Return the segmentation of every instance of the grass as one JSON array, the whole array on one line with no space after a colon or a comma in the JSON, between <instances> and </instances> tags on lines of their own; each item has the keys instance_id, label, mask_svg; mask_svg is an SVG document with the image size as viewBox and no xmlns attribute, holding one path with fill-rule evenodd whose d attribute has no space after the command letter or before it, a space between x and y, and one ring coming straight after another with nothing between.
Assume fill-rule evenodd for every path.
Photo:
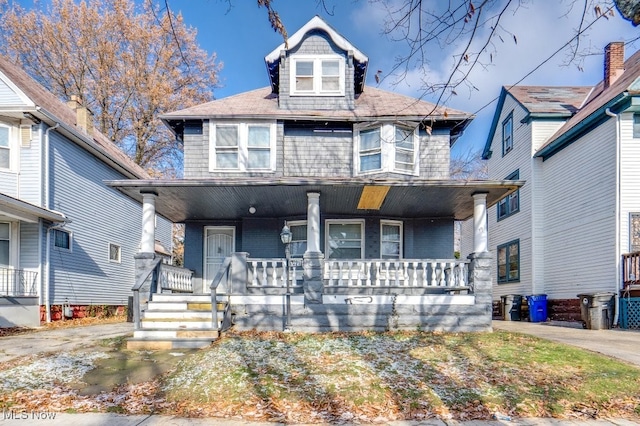
<instances>
[{"instance_id":1,"label":"grass","mask_svg":"<svg viewBox=\"0 0 640 426\"><path fill-rule=\"evenodd\" d=\"M640 369L593 353L527 336L502 332L486 334L441 334L417 333L371 333L306 335L270 333L237 335L224 338L212 347L182 361L175 371L165 377L163 389L168 400L202 412L207 412L272 420L307 422L352 419L420 419L434 417L465 419L488 419L498 412L518 417L624 416L634 418L640 411Z\"/></svg>"},{"instance_id":2,"label":"grass","mask_svg":"<svg viewBox=\"0 0 640 426\"><path fill-rule=\"evenodd\" d=\"M197 351L163 352L127 351L123 338L105 339L90 353L57 354L23 360L18 366L7 366L0 371L0 407L38 408L47 407L60 411L102 411L122 413L159 413L188 416L206 416L303 423L326 422L379 422L406 419L490 419L495 416L583 418L617 417L640 420L640 369L594 353L528 336L506 332L457 334L419 332L306 334L272 333L228 333L209 348ZM72 372L75 365L87 372L82 377ZM29 378L30 386L14 386ZM69 377L68 383L59 379Z\"/></svg>"}]
</instances>

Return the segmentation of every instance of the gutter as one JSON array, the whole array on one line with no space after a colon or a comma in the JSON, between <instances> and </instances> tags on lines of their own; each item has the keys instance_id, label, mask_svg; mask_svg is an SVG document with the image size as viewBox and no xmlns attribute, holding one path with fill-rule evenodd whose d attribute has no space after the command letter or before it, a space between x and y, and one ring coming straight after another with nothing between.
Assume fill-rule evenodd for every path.
<instances>
[{"instance_id":1,"label":"gutter","mask_svg":"<svg viewBox=\"0 0 640 426\"><path fill-rule=\"evenodd\" d=\"M615 184L616 188L615 193L615 261L616 268L615 285L615 306L613 324L617 324L619 317L620 293L622 287L621 266L620 229L622 209L621 208L621 139L620 141L621 132L620 128L621 122L619 114L612 113L610 108L605 108L605 114L615 119L616 135L615 134L616 144L616 162Z\"/></svg>"}]
</instances>

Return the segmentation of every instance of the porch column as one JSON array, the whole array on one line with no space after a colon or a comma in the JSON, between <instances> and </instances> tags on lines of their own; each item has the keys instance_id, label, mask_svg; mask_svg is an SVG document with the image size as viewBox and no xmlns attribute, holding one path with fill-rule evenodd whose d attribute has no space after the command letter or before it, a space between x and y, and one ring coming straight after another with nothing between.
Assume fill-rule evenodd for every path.
<instances>
[{"instance_id":1,"label":"porch column","mask_svg":"<svg viewBox=\"0 0 640 426\"><path fill-rule=\"evenodd\" d=\"M140 249L140 253L155 253L155 200L158 194L152 193L143 193L142 220L142 231Z\"/></svg>"},{"instance_id":2,"label":"porch column","mask_svg":"<svg viewBox=\"0 0 640 426\"><path fill-rule=\"evenodd\" d=\"M473 219L474 229L474 253L479 253L488 252L488 241L487 222L486 193L477 193L473 194L474 202L474 215Z\"/></svg>"},{"instance_id":3,"label":"porch column","mask_svg":"<svg viewBox=\"0 0 640 426\"><path fill-rule=\"evenodd\" d=\"M305 300L306 304L322 304L323 286L322 274L323 262L323 254L320 250L320 212L319 201L320 193L311 192L306 194L308 198L307 221L307 249L304 254L303 259L303 264L304 278L303 285Z\"/></svg>"},{"instance_id":4,"label":"porch column","mask_svg":"<svg viewBox=\"0 0 640 426\"><path fill-rule=\"evenodd\" d=\"M306 252L310 252L315 253L320 252L320 214L319 201L320 193L307 193L308 200L307 223L307 247Z\"/></svg>"}]
</instances>

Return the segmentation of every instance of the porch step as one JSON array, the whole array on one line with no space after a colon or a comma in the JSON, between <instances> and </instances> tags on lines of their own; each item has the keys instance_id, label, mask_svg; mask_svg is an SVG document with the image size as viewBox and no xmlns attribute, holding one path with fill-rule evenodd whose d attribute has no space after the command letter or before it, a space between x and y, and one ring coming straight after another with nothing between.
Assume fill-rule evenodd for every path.
<instances>
[{"instance_id":1,"label":"porch step","mask_svg":"<svg viewBox=\"0 0 640 426\"><path fill-rule=\"evenodd\" d=\"M209 310L165 310L155 309L153 310L147 310L143 312L142 316L142 320L160 319L162 318L179 320L184 319L188 320L197 319L207 320L211 321L212 316L212 312Z\"/></svg>"},{"instance_id":2,"label":"porch step","mask_svg":"<svg viewBox=\"0 0 640 426\"><path fill-rule=\"evenodd\" d=\"M152 300L154 302L174 302L197 303L211 303L211 296L207 294L196 295L188 293L158 293L153 295Z\"/></svg>"},{"instance_id":3,"label":"porch step","mask_svg":"<svg viewBox=\"0 0 640 426\"><path fill-rule=\"evenodd\" d=\"M143 329L134 331L133 339L179 339L202 338L207 338L211 340L215 340L219 337L219 333L216 328L200 329L199 330L193 329L184 329L169 328L165 329Z\"/></svg>"},{"instance_id":4,"label":"porch step","mask_svg":"<svg viewBox=\"0 0 640 426\"><path fill-rule=\"evenodd\" d=\"M127 350L160 350L183 349L194 349L209 347L215 339L209 338L182 338L166 339L144 338L132 338L127 340Z\"/></svg>"}]
</instances>

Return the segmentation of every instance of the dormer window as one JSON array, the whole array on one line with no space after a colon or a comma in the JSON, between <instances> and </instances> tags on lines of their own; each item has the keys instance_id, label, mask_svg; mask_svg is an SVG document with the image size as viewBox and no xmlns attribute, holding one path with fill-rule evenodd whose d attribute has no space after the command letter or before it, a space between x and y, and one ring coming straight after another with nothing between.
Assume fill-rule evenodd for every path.
<instances>
[{"instance_id":1,"label":"dormer window","mask_svg":"<svg viewBox=\"0 0 640 426\"><path fill-rule=\"evenodd\" d=\"M345 94L344 63L344 58L333 55L307 56L298 55L291 58L291 87L290 94L293 96L342 96Z\"/></svg>"}]
</instances>

